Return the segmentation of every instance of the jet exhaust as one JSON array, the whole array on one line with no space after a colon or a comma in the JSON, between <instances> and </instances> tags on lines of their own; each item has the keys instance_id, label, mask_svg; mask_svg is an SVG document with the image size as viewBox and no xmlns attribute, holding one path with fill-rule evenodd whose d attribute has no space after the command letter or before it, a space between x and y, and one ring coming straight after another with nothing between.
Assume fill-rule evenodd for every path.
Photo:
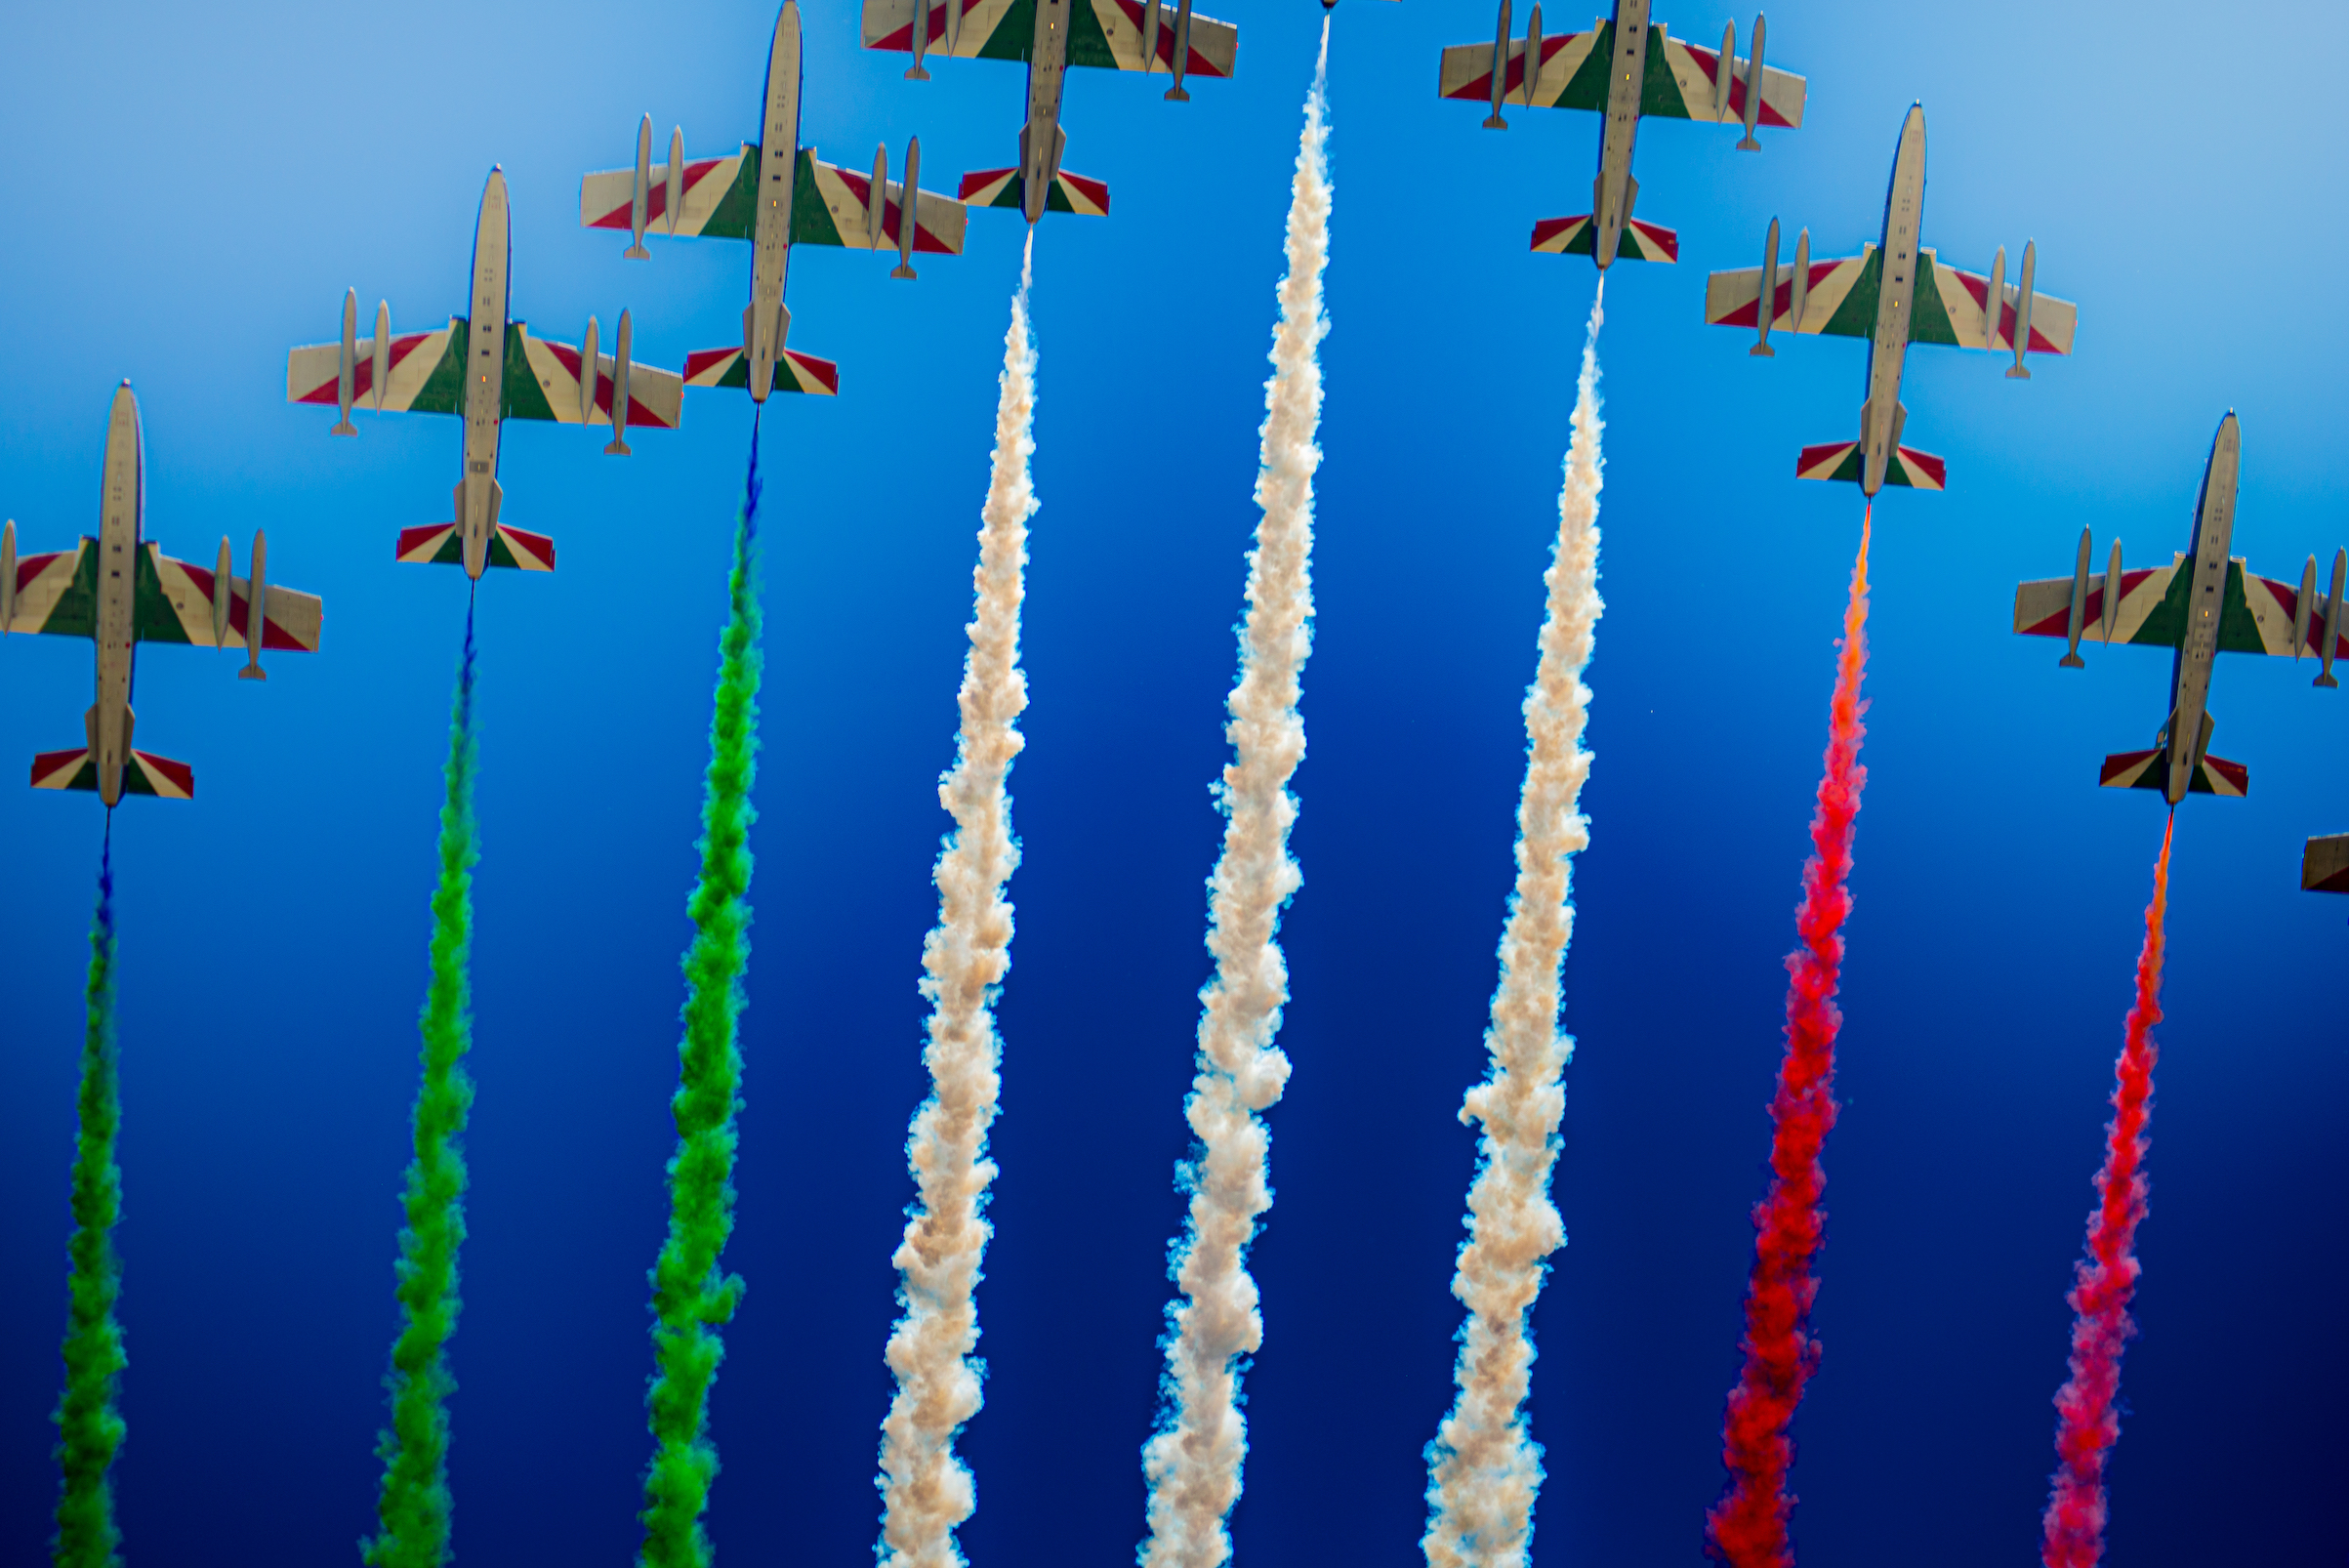
<instances>
[{"instance_id":1,"label":"jet exhaust","mask_svg":"<svg viewBox=\"0 0 2349 1568\"><path fill-rule=\"evenodd\" d=\"M2162 1018L2159 997L2164 957L2165 906L2175 812L2165 825L2135 974L2135 995L2125 1024L2103 1163L2093 1182L2099 1200L2087 1222L2086 1257L2076 1264L2076 1282L2066 1299L2075 1311L2068 1380L2055 1396L2057 1465L2043 1520L2041 1557L2045 1568L2092 1568L2103 1557L2107 1504L2103 1468L2120 1432L2116 1399L2123 1348L2137 1329L2128 1309L2142 1268L2133 1252L2134 1234L2147 1214L2149 1185L2144 1170L2157 1047L2152 1031Z\"/></svg>"},{"instance_id":2,"label":"jet exhaust","mask_svg":"<svg viewBox=\"0 0 2349 1568\"><path fill-rule=\"evenodd\" d=\"M699 848L702 864L687 907L695 931L682 962L686 984L679 1087L670 1104L680 1140L666 1171L671 1209L667 1233L652 1274L656 1374L646 1396L654 1452L644 1478L642 1564L649 1568L706 1568L714 1554L702 1520L720 1463L706 1424L709 1393L724 1351L720 1330L731 1320L744 1289L740 1277L721 1271L720 1258L732 1227L742 1063L737 1032L748 955L753 857L746 841L753 822L762 624L759 597L759 411L756 404L744 491L727 583L727 617L721 633Z\"/></svg>"},{"instance_id":3,"label":"jet exhaust","mask_svg":"<svg viewBox=\"0 0 2349 1568\"><path fill-rule=\"evenodd\" d=\"M1722 1458L1730 1477L1721 1499L1707 1511L1707 1554L1735 1568L1793 1568L1788 1526L1793 1500L1786 1485L1793 1458L1790 1425L1822 1348L1807 1331L1818 1283L1814 1265L1824 1233L1822 1147L1838 1112L1833 1092L1834 1052L1841 1018L1834 1002L1845 946L1841 931L1852 902L1848 887L1856 821L1867 772L1858 760L1864 736L1868 560L1874 506L1870 503L1852 574L1831 711L1831 734L1810 835L1815 848L1805 867L1797 924L1801 943L1788 959L1787 1046L1772 1105L1771 1181L1753 1216L1757 1241L1745 1302L1744 1366L1727 1399Z\"/></svg>"},{"instance_id":4,"label":"jet exhaust","mask_svg":"<svg viewBox=\"0 0 2349 1568\"><path fill-rule=\"evenodd\" d=\"M406 1172L396 1278L402 1327L391 1351L391 1428L380 1435L378 1451L385 1463L377 1506L380 1533L360 1543L363 1561L375 1568L430 1568L448 1561L451 1514L447 1461L451 1425L446 1402L456 1385L444 1353L459 1318L458 1256L466 1232L462 1199L469 1179L462 1145L474 1088L462 1063L471 1044L470 945L473 917L471 874L478 855L473 804L476 761L474 710L477 655L470 607L453 707L437 847L438 871L432 903L428 996L420 1017L421 1080L412 1117L413 1156Z\"/></svg>"},{"instance_id":5,"label":"jet exhaust","mask_svg":"<svg viewBox=\"0 0 2349 1568\"><path fill-rule=\"evenodd\" d=\"M61 1436L57 1452L62 1473L52 1558L56 1568L120 1568L120 1537L114 1514L109 1469L127 1430L117 1405L119 1382L128 1362L115 1307L120 1288L120 1264L111 1240L120 1213L121 1175L115 1154L120 1116L113 977L116 944L111 882L109 834L102 853L85 992L86 1019L77 1099L76 1152L71 1174L67 1331L62 1343L66 1382L54 1419Z\"/></svg>"},{"instance_id":6,"label":"jet exhaust","mask_svg":"<svg viewBox=\"0 0 2349 1568\"><path fill-rule=\"evenodd\" d=\"M1157 1428L1142 1449L1149 1535L1136 1555L1143 1568L1215 1568L1232 1555L1226 1520L1242 1490L1246 1439L1239 1362L1262 1347L1257 1289L1246 1267L1246 1253L1272 1199L1267 1180L1269 1134L1260 1114L1280 1098L1292 1068L1275 1042L1288 992L1277 933L1281 912L1302 880L1287 845L1298 807L1288 786L1306 745L1298 700L1311 641L1310 559L1322 389L1318 348L1328 329L1322 286L1329 254L1332 188L1327 166L1327 21L1313 83L1306 100L1285 231L1287 268L1280 285L1256 495L1261 513L1250 560L1237 681L1227 700L1232 756L1217 791L1227 824L1211 887L1207 942L1216 972L1203 993L1195 1077L1184 1110L1197 1143L1176 1177L1189 1199L1187 1221L1169 1269L1180 1295L1168 1305Z\"/></svg>"},{"instance_id":7,"label":"jet exhaust","mask_svg":"<svg viewBox=\"0 0 2349 1568\"><path fill-rule=\"evenodd\" d=\"M973 1295L991 1227L981 1213L996 1168L986 1157L986 1135L998 1108L1000 1048L991 1006L1009 967L1013 911L1002 894L1019 857L1010 828L1008 774L1024 742L1015 724L1027 698L1017 657L1028 520L1037 508L1030 477L1036 363L1027 309L1033 228L1005 343L990 486L982 512L973 616L961 687L956 763L940 782L940 800L956 824L932 874L940 895L940 919L924 942L922 992L931 1004L925 1057L932 1089L908 1130L908 1162L920 1192L895 1256L901 1310L886 1351L898 1387L883 1426L879 1485L885 1500L879 1568L948 1568L965 1560L952 1533L976 1507L972 1474L953 1452L954 1436L983 1403L978 1371L970 1358L979 1338Z\"/></svg>"},{"instance_id":8,"label":"jet exhaust","mask_svg":"<svg viewBox=\"0 0 2349 1568\"><path fill-rule=\"evenodd\" d=\"M1530 752L1518 809L1517 876L1500 949L1501 972L1486 1038L1491 1069L1465 1096L1460 1120L1480 1126L1479 1155L1452 1289L1468 1312L1459 1337L1455 1402L1427 1448L1429 1520L1422 1544L1428 1568L1523 1568L1529 1556L1533 1508L1545 1469L1524 1415L1535 1352L1529 1319L1551 1255L1566 1242L1561 1218L1548 1193L1565 1105L1563 1077L1574 1040L1559 1030L1563 959L1572 934L1571 858L1590 842L1578 801L1592 762L1583 743L1591 692L1583 682L1603 603L1597 592L1598 503L1603 475L1596 344L1603 319L1603 273L1587 330L1564 475L1536 678L1523 702Z\"/></svg>"}]
</instances>

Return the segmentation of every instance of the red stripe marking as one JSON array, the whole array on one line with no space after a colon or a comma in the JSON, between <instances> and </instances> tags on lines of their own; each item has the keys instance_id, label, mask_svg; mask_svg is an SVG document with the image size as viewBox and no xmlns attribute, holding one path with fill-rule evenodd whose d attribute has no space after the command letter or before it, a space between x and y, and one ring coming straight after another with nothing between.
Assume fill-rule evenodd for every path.
<instances>
[{"instance_id":1,"label":"red stripe marking","mask_svg":"<svg viewBox=\"0 0 2349 1568\"><path fill-rule=\"evenodd\" d=\"M552 570L555 564L555 545L550 537L520 529L500 525L497 530L516 556L524 555L543 563L541 569Z\"/></svg>"},{"instance_id":2,"label":"red stripe marking","mask_svg":"<svg viewBox=\"0 0 2349 1568\"><path fill-rule=\"evenodd\" d=\"M1668 260L1677 263L1679 249L1676 233L1670 229L1635 220L1628 220L1630 227L1665 255Z\"/></svg>"},{"instance_id":3,"label":"red stripe marking","mask_svg":"<svg viewBox=\"0 0 2349 1568\"><path fill-rule=\"evenodd\" d=\"M821 384L832 393L837 394L839 387L839 370L835 362L786 350L784 355Z\"/></svg>"},{"instance_id":4,"label":"red stripe marking","mask_svg":"<svg viewBox=\"0 0 2349 1568\"><path fill-rule=\"evenodd\" d=\"M1084 196L1104 215L1108 212L1110 201L1109 187L1102 182L1064 172L1057 176L1061 183Z\"/></svg>"},{"instance_id":5,"label":"red stripe marking","mask_svg":"<svg viewBox=\"0 0 2349 1568\"><path fill-rule=\"evenodd\" d=\"M1541 250L1548 242L1562 235L1570 235L1575 228L1589 222L1590 215L1576 215L1567 217L1538 220L1534 227L1530 249Z\"/></svg>"},{"instance_id":6,"label":"red stripe marking","mask_svg":"<svg viewBox=\"0 0 2349 1568\"><path fill-rule=\"evenodd\" d=\"M987 192L990 186L1000 186L1019 172L1015 169L999 169L968 173L962 177L957 198L968 202L982 192Z\"/></svg>"},{"instance_id":7,"label":"red stripe marking","mask_svg":"<svg viewBox=\"0 0 2349 1568\"><path fill-rule=\"evenodd\" d=\"M698 378L706 371L743 352L740 348L689 351L685 363L685 379L690 381Z\"/></svg>"},{"instance_id":8,"label":"red stripe marking","mask_svg":"<svg viewBox=\"0 0 2349 1568\"><path fill-rule=\"evenodd\" d=\"M37 753L32 763L31 777L33 787L41 787L42 780L62 772L77 771L89 755L88 748Z\"/></svg>"},{"instance_id":9,"label":"red stripe marking","mask_svg":"<svg viewBox=\"0 0 2349 1568\"><path fill-rule=\"evenodd\" d=\"M151 775L158 775L172 784L184 795L191 798L194 791L192 767L188 764L135 750L133 755Z\"/></svg>"},{"instance_id":10,"label":"red stripe marking","mask_svg":"<svg viewBox=\"0 0 2349 1568\"><path fill-rule=\"evenodd\" d=\"M1915 473L1929 476L1936 488L1946 488L1946 464L1943 459L1901 446L1899 452L1903 463Z\"/></svg>"},{"instance_id":11,"label":"red stripe marking","mask_svg":"<svg viewBox=\"0 0 2349 1568\"><path fill-rule=\"evenodd\" d=\"M2233 786L2237 793L2247 795L2247 765L2205 755L2204 761L2205 768Z\"/></svg>"}]
</instances>

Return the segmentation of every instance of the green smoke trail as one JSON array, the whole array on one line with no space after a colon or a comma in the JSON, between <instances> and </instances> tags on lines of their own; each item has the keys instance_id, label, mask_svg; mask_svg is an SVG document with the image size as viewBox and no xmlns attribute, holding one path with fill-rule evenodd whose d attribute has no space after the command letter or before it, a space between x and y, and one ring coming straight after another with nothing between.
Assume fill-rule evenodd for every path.
<instances>
[{"instance_id":1,"label":"green smoke trail","mask_svg":"<svg viewBox=\"0 0 2349 1568\"><path fill-rule=\"evenodd\" d=\"M761 623L758 596L758 429L755 416L744 501L735 537L706 779L700 873L687 909L696 930L683 962L687 984L680 1086L671 1103L680 1144L667 1168L672 1217L652 1275L656 1374L648 1390L649 1428L656 1446L645 1479L639 1562L647 1568L707 1568L713 1548L701 1521L720 1461L707 1432L707 1399L724 1349L717 1330L730 1320L744 1289L740 1277L721 1272L718 1259L732 1228L741 1057L736 1041L751 915L747 897L753 866L746 836L756 813L749 800L755 776Z\"/></svg>"},{"instance_id":2,"label":"green smoke trail","mask_svg":"<svg viewBox=\"0 0 2349 1568\"><path fill-rule=\"evenodd\" d=\"M69 1241L69 1321L62 1348L66 1374L63 1395L54 1418L62 1436L57 1452L62 1478L52 1555L56 1568L120 1568L119 1540L107 1472L127 1430L114 1403L120 1376L127 1362L115 1310L121 1272L110 1239L120 1212L120 1172L114 1157L120 1116L114 1021L113 970L115 935L111 899L110 838L102 857L86 990L86 1025L77 1101L78 1131L69 1203L75 1225Z\"/></svg>"},{"instance_id":3,"label":"green smoke trail","mask_svg":"<svg viewBox=\"0 0 2349 1568\"><path fill-rule=\"evenodd\" d=\"M447 1483L448 1399L455 1386L444 1356L459 1314L457 1257L465 1234L463 1201L468 1176L461 1144L474 1090L461 1064L470 1045L471 869L477 859L473 804L475 750L473 710L476 659L471 607L454 701L438 845L439 873L433 894L428 995L420 1019L422 1075L413 1116L413 1158L406 1174L396 1293L403 1319L388 1379L392 1425L381 1434L377 1451L385 1465L377 1508L381 1533L360 1543L363 1560L376 1568L439 1568L449 1560L451 1497Z\"/></svg>"}]
</instances>

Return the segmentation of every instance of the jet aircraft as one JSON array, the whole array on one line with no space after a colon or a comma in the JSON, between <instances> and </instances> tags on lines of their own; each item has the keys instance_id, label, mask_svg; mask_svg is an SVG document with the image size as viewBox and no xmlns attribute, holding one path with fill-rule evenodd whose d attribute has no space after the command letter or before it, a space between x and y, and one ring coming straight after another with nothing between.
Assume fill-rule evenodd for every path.
<instances>
[{"instance_id":1,"label":"jet aircraft","mask_svg":"<svg viewBox=\"0 0 2349 1568\"><path fill-rule=\"evenodd\" d=\"M1781 275L1778 259L1779 223L1769 224L1762 268L1710 273L1705 306L1708 323L1758 329L1753 355L1774 355L1768 340L1773 325L1794 333L1867 337L1871 343L1858 439L1804 446L1797 460L1797 478L1857 481L1870 499L1886 483L1938 491L1945 487L1946 466L1939 457L1900 445L1907 416L1899 394L1907 349L1913 342L2014 351L2007 377L2028 379L2024 351L2069 354L2078 314L2075 305L2034 292L2036 242L2026 244L2016 286L2005 284L2005 248L1999 247L1988 278L1941 264L1931 248L1918 248L1925 179L1925 124L1920 103L1909 109L1898 140L1880 243L1866 245L1858 257L1813 262L1807 227L1797 238L1792 273ZM1767 314L1758 308L1765 294L1773 303Z\"/></svg>"},{"instance_id":2,"label":"jet aircraft","mask_svg":"<svg viewBox=\"0 0 2349 1568\"><path fill-rule=\"evenodd\" d=\"M673 130L666 163L652 163L652 118L639 121L635 168L585 175L581 187L581 225L630 231L629 258L645 259L644 235L747 239L755 243L752 290L739 346L689 353L684 380L691 387L743 387L762 403L779 381L785 391L833 395L839 389L835 363L784 348L791 320L784 300L790 249L794 242L898 251L899 263L891 276L913 279L915 252L961 254L967 216L962 202L921 189L919 138L909 141L904 181L888 182L886 146L877 150L871 178L822 162L798 141L803 79L800 10L796 0L786 0L777 18L765 77L762 140L724 157L687 160L680 128ZM903 222L909 203L916 221Z\"/></svg>"},{"instance_id":3,"label":"jet aircraft","mask_svg":"<svg viewBox=\"0 0 2349 1568\"><path fill-rule=\"evenodd\" d=\"M2349 834L2310 838L2305 845L2302 887L2304 890L2349 893Z\"/></svg>"},{"instance_id":4,"label":"jet aircraft","mask_svg":"<svg viewBox=\"0 0 2349 1568\"><path fill-rule=\"evenodd\" d=\"M2207 754L2215 723L2205 706L2216 653L2230 651L2299 657L2313 651L2323 663L2315 684L2334 687L2333 660L2349 653L2340 619L2345 573L2349 573L2349 550L2335 555L2329 597L2319 598L2316 558L2310 557L2298 587L2248 573L2244 558L2229 557L2240 466L2240 440L2237 417L2231 410L2218 427L2203 479L2188 549L2164 567L2124 570L2119 541L2114 544L2105 574L2090 576L2092 537L2083 529L2073 577L2022 583L2015 594L2014 628L2018 634L2067 639L2063 667L2081 668L2080 640L2157 645L2175 649L2169 710L2153 750L2110 755L2100 770L2104 787L2159 789L2173 808L2190 792L2238 797L2247 794L2248 772L2243 764Z\"/></svg>"},{"instance_id":5,"label":"jet aircraft","mask_svg":"<svg viewBox=\"0 0 2349 1568\"><path fill-rule=\"evenodd\" d=\"M460 413L464 419L463 471L454 493L454 521L402 529L395 556L402 562L461 564L475 583L489 565L551 572L556 564L552 539L499 522L503 492L496 479L503 420L512 417L614 429L606 454L629 455L628 428L675 429L680 420L682 381L674 373L631 361L631 315L621 311L613 356L598 353L597 320L588 321L584 350L532 335L521 321L509 319L510 210L505 176L493 167L480 202L472 268L471 313L426 333L392 334L388 304L379 303L372 338L357 338L356 291L346 293L341 343L294 348L287 358L288 401L337 407L339 418L332 434L354 435L349 414L361 403L377 412Z\"/></svg>"},{"instance_id":6,"label":"jet aircraft","mask_svg":"<svg viewBox=\"0 0 2349 1568\"><path fill-rule=\"evenodd\" d=\"M1493 41L1444 48L1440 59L1439 97L1490 103L1486 129L1507 129L1501 110L1510 104L1594 110L1604 116L1591 214L1537 221L1530 248L1540 252L1590 255L1601 272L1620 258L1672 263L1679 252L1675 230L1631 218L1639 186L1629 171L1639 120L1653 116L1744 125L1743 149L1757 150L1756 126L1800 127L1806 91L1805 78L1763 65L1764 19L1756 16L1751 59L1736 57L1734 22L1727 25L1717 54L1671 38L1663 24L1649 21L1650 0L1617 0L1611 18L1600 18L1589 31L1545 36L1538 0L1523 38L1511 37L1511 0L1501 0Z\"/></svg>"},{"instance_id":7,"label":"jet aircraft","mask_svg":"<svg viewBox=\"0 0 2349 1568\"><path fill-rule=\"evenodd\" d=\"M959 193L971 206L1020 209L1031 226L1047 211L1105 217L1111 197L1106 184L1062 170L1066 136L1060 125L1063 74L1069 64L1172 75L1167 100L1187 103L1186 75L1230 78L1235 66L1237 27L1192 12L1190 0L1168 6L1161 0L864 0L861 28L864 48L913 52L909 79L927 80L927 54L1022 61L1028 64L1027 111L1020 135L1020 166L967 174Z\"/></svg>"},{"instance_id":8,"label":"jet aircraft","mask_svg":"<svg viewBox=\"0 0 2349 1568\"><path fill-rule=\"evenodd\" d=\"M195 781L189 764L134 748L133 681L137 646L144 641L246 649L240 679L263 680L262 650L315 651L321 636L322 600L268 582L266 536L256 530L249 579L232 576L230 545L224 537L213 569L170 558L143 538L144 492L143 433L137 398L126 380L113 396L102 465L101 533L67 551L18 557L14 520L0 526L0 634L20 632L91 638L96 646L96 701L85 715L85 746L36 755L30 772L34 789L96 791L110 811L126 793L179 800L192 799ZM251 606L263 606L257 630Z\"/></svg>"}]
</instances>

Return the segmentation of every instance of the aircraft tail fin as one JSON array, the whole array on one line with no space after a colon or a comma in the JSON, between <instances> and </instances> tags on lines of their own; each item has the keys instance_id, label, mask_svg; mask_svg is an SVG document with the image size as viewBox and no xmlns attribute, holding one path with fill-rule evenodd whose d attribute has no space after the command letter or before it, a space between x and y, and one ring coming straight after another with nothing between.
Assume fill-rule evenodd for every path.
<instances>
[{"instance_id":1,"label":"aircraft tail fin","mask_svg":"<svg viewBox=\"0 0 2349 1568\"><path fill-rule=\"evenodd\" d=\"M488 557L489 565L534 571L555 570L555 545L550 537L499 524L493 525ZM454 522L401 529L395 558L402 563L464 564L464 542Z\"/></svg>"},{"instance_id":2,"label":"aircraft tail fin","mask_svg":"<svg viewBox=\"0 0 2349 1568\"><path fill-rule=\"evenodd\" d=\"M2305 845L2302 887L2306 890L2349 893L2349 834L2310 838Z\"/></svg>"},{"instance_id":3,"label":"aircraft tail fin","mask_svg":"<svg viewBox=\"0 0 2349 1568\"><path fill-rule=\"evenodd\" d=\"M190 765L158 755L133 750L123 773L122 792L173 800L191 800L195 786ZM30 785L37 789L91 791L99 790L98 766L94 753L86 747L36 754L31 769Z\"/></svg>"},{"instance_id":4,"label":"aircraft tail fin","mask_svg":"<svg viewBox=\"0 0 2349 1568\"><path fill-rule=\"evenodd\" d=\"M2166 747L2146 751L2112 754L2103 761L2099 783L2104 787L2143 789L2166 792ZM2248 774L2246 765L2205 753L2190 776L2189 792L2235 798L2247 796Z\"/></svg>"},{"instance_id":5,"label":"aircraft tail fin","mask_svg":"<svg viewBox=\"0 0 2349 1568\"><path fill-rule=\"evenodd\" d=\"M1593 255L1595 247L1595 230L1590 214L1540 220L1534 226L1530 249L1536 252L1550 254ZM1670 263L1677 261L1679 242L1675 230L1634 219L1626 222L1619 243L1617 259Z\"/></svg>"},{"instance_id":6,"label":"aircraft tail fin","mask_svg":"<svg viewBox=\"0 0 2349 1568\"><path fill-rule=\"evenodd\" d=\"M1801 479L1859 482L1862 476L1863 459L1860 441L1843 441L1805 446L1798 455L1796 476ZM1945 489L1946 464L1941 457L1903 446L1895 448L1893 460L1887 464L1885 483L1937 492Z\"/></svg>"},{"instance_id":7,"label":"aircraft tail fin","mask_svg":"<svg viewBox=\"0 0 2349 1568\"><path fill-rule=\"evenodd\" d=\"M1024 175L1018 168L972 172L963 177L958 195L968 206L1025 210ZM1063 170L1055 174L1044 210L1085 216L1107 216L1111 202L1108 184Z\"/></svg>"},{"instance_id":8,"label":"aircraft tail fin","mask_svg":"<svg viewBox=\"0 0 2349 1568\"><path fill-rule=\"evenodd\" d=\"M786 349L777 356L772 392L835 395L839 388L839 368L836 362ZM688 352L684 380L688 387L747 389L749 385L748 356L740 346Z\"/></svg>"}]
</instances>

